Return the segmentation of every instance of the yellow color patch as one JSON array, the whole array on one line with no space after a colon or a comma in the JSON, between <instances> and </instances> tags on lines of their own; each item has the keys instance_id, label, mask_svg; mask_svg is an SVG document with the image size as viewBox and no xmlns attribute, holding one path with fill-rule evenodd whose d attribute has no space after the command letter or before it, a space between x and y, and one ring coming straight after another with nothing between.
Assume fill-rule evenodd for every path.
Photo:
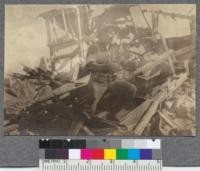
<instances>
[{"instance_id":1,"label":"yellow color patch","mask_svg":"<svg viewBox=\"0 0 200 171\"><path fill-rule=\"evenodd\" d=\"M104 159L107 160L115 160L116 158L116 149L104 149Z\"/></svg>"}]
</instances>

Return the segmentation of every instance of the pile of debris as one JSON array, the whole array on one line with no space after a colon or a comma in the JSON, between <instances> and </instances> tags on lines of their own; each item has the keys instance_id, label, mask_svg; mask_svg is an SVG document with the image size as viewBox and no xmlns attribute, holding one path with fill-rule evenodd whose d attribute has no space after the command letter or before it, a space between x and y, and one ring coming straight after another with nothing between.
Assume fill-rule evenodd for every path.
<instances>
[{"instance_id":1,"label":"pile of debris","mask_svg":"<svg viewBox=\"0 0 200 171\"><path fill-rule=\"evenodd\" d=\"M46 67L40 65L34 69L23 65L24 74L15 73L11 75L5 79L4 92L5 116L4 127L4 131L6 135L39 135L43 134L48 135L56 134L63 135L68 133L67 131L70 127L73 120L73 113L72 100L69 92L79 89L78 91L87 84L90 78L90 74L75 81L73 81L62 77L58 74L55 76L51 71L46 69ZM84 99L84 96L81 97Z\"/></svg>"},{"instance_id":2,"label":"pile of debris","mask_svg":"<svg viewBox=\"0 0 200 171\"><path fill-rule=\"evenodd\" d=\"M55 134L60 135L131 135L195 135L195 88L194 79L188 79L187 73L183 73L172 79L167 81L160 85L156 86L152 89L149 95L147 90L146 97L137 97L135 100L131 110L123 108L115 114L118 121L107 120L108 111L103 111L93 118L89 118L86 115L91 113L84 113L86 105L75 104L76 97L82 104L87 97L85 95L89 90L88 82L90 77L84 77L74 82L67 81L63 82L55 79L49 72L41 69L31 69L27 67L24 70L25 74L16 75L15 74L5 81L5 116L4 127L6 135L42 135L40 134L49 135ZM148 68L146 65L135 71ZM44 75L48 73L48 77Z\"/></svg>"},{"instance_id":3,"label":"pile of debris","mask_svg":"<svg viewBox=\"0 0 200 171\"><path fill-rule=\"evenodd\" d=\"M32 104L36 101L37 101L42 97L46 95L51 92L54 89L61 86L62 85L66 82L61 79L57 79L56 77L53 77L53 73L44 66L43 60L44 62L43 56L40 61L39 66L35 68L34 69L24 65L22 66L23 70L23 73L15 73L11 74L5 79L4 88L4 93L5 99L4 97L5 111L5 120L4 125L5 129L5 133L11 135L15 135L20 134L18 129L19 127L19 122L22 116L22 111Z\"/></svg>"},{"instance_id":4,"label":"pile of debris","mask_svg":"<svg viewBox=\"0 0 200 171\"><path fill-rule=\"evenodd\" d=\"M160 127L160 130L163 135L178 135L185 136L189 135L194 136L196 133L196 127L195 122L196 118L195 111L195 86L194 81L195 80L191 81L184 82L183 86L176 90L174 94L167 98L163 104L162 110L158 111L161 117Z\"/></svg>"}]
</instances>

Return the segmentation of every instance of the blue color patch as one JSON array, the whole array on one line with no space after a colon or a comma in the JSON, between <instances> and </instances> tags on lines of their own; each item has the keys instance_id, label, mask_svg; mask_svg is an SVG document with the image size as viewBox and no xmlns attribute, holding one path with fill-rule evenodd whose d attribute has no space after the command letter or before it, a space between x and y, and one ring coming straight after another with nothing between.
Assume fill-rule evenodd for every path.
<instances>
[{"instance_id":1,"label":"blue color patch","mask_svg":"<svg viewBox=\"0 0 200 171\"><path fill-rule=\"evenodd\" d=\"M140 150L138 149L129 149L128 152L128 159L137 160L141 159L140 158Z\"/></svg>"}]
</instances>

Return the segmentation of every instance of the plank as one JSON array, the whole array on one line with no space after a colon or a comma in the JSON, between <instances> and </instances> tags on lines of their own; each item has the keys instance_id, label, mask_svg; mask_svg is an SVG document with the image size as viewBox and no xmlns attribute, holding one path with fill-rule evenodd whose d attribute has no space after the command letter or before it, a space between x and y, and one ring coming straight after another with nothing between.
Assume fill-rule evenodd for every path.
<instances>
[{"instance_id":1,"label":"plank","mask_svg":"<svg viewBox=\"0 0 200 171\"><path fill-rule=\"evenodd\" d=\"M14 131L20 126L17 124L14 124L4 127L4 132L8 133L12 131Z\"/></svg>"},{"instance_id":2,"label":"plank","mask_svg":"<svg viewBox=\"0 0 200 171\"><path fill-rule=\"evenodd\" d=\"M78 135L80 131L84 126L86 119L85 117L80 115L81 116L76 116L76 117L72 122L72 123L68 132L68 135Z\"/></svg>"},{"instance_id":3,"label":"plank","mask_svg":"<svg viewBox=\"0 0 200 171\"><path fill-rule=\"evenodd\" d=\"M81 87L83 87L87 85L90 77L89 75L86 76L79 81L78 79L77 82L78 83L83 83L77 86L77 84L73 82L71 83L67 83L58 88L57 88L51 92L50 92L47 94L39 98L35 103L39 103L45 101L46 101L56 96L61 96L72 91L77 89ZM83 82L84 81L86 82Z\"/></svg>"},{"instance_id":4,"label":"plank","mask_svg":"<svg viewBox=\"0 0 200 171\"><path fill-rule=\"evenodd\" d=\"M187 53L190 53L195 51L195 47L193 46L189 46L182 48L176 51L175 52L175 56L179 56L183 55Z\"/></svg>"},{"instance_id":5,"label":"plank","mask_svg":"<svg viewBox=\"0 0 200 171\"><path fill-rule=\"evenodd\" d=\"M118 120L122 120L125 116L126 118L126 115L131 111L123 108L118 112L116 113L116 117Z\"/></svg>"},{"instance_id":6,"label":"plank","mask_svg":"<svg viewBox=\"0 0 200 171\"><path fill-rule=\"evenodd\" d=\"M156 10L142 9L142 12L147 13L155 13L159 15L162 15L166 17L167 16L171 16L169 17L176 18L174 17L178 18L185 19L190 19L190 21L193 17L194 16L182 14L169 12L164 11L160 10Z\"/></svg>"},{"instance_id":7,"label":"plank","mask_svg":"<svg viewBox=\"0 0 200 171\"><path fill-rule=\"evenodd\" d=\"M86 126L83 126L82 130L88 135L92 136L96 135Z\"/></svg>"},{"instance_id":8,"label":"plank","mask_svg":"<svg viewBox=\"0 0 200 171\"><path fill-rule=\"evenodd\" d=\"M132 111L128 113L124 119L120 122L121 125L125 125L128 129L128 130L132 130L138 123L144 114L144 112L148 109L152 102L151 100L147 100L141 104Z\"/></svg>"},{"instance_id":9,"label":"plank","mask_svg":"<svg viewBox=\"0 0 200 171\"><path fill-rule=\"evenodd\" d=\"M181 129L183 128L176 122L171 119L166 115L159 111L159 113L162 119L166 122L173 128L177 128L177 126L180 130Z\"/></svg>"},{"instance_id":10,"label":"plank","mask_svg":"<svg viewBox=\"0 0 200 171\"><path fill-rule=\"evenodd\" d=\"M3 125L5 126L9 124L11 122L8 120L4 120Z\"/></svg>"},{"instance_id":11,"label":"plank","mask_svg":"<svg viewBox=\"0 0 200 171\"><path fill-rule=\"evenodd\" d=\"M148 111L137 126L135 130L134 131L135 134L137 135L141 135L151 119L156 112L159 104L156 100L154 103L153 101L153 103Z\"/></svg>"}]
</instances>

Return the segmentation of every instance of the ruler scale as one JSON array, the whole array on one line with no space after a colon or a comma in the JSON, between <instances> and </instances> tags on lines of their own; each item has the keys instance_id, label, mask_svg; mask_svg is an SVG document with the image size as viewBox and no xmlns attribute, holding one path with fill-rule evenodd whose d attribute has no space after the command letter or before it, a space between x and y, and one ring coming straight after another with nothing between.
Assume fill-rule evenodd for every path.
<instances>
[{"instance_id":1,"label":"ruler scale","mask_svg":"<svg viewBox=\"0 0 200 171\"><path fill-rule=\"evenodd\" d=\"M162 160L139 160L135 161L129 160L123 160L115 162L112 159L111 161L107 160L101 160L103 161L97 160L52 160L40 159L40 171L88 171L131 171L129 170L138 171L161 171L162 169Z\"/></svg>"},{"instance_id":2,"label":"ruler scale","mask_svg":"<svg viewBox=\"0 0 200 171\"><path fill-rule=\"evenodd\" d=\"M160 140L144 140L146 139L138 140L128 139L126 140L108 140L101 142L101 140L71 140L73 141L65 140L41 140L39 143L40 150L39 153L39 170L42 171L131 171L162 171L162 162L161 145Z\"/></svg>"}]
</instances>

